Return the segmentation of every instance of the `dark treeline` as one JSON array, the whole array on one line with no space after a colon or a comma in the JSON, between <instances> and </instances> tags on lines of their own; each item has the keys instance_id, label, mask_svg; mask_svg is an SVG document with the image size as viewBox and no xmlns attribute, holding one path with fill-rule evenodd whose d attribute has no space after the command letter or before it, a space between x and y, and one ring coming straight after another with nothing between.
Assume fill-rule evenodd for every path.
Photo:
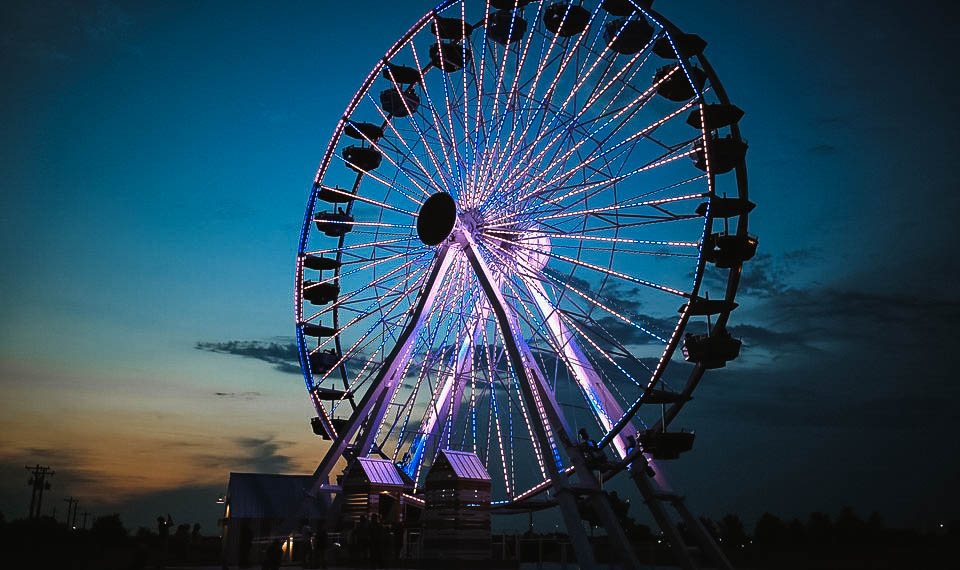
<instances>
[{"instance_id":1,"label":"dark treeline","mask_svg":"<svg viewBox=\"0 0 960 570\"><path fill-rule=\"evenodd\" d=\"M783 519L771 513L762 514L752 529L747 527L738 515L728 514L717 520L700 516L701 521L737 568L927 568L960 567L960 520L938 522L927 530L887 527L880 514L875 512L864 518L850 508L844 508L834 515L814 511L804 518ZM658 530L637 522L628 515L629 503L612 493L608 497L641 562L645 564L670 564L674 559L670 547ZM598 558L604 562L611 562L612 549L606 546L597 546ZM533 539L550 537L555 540L567 541L566 535L528 533L524 536ZM697 544L693 534L681 523L678 527L689 545ZM588 523L599 526L601 522L584 510ZM559 561L559 554L552 553L543 560ZM536 555L528 553L524 560L536 560ZM537 545L526 547L536 551ZM605 544L605 539L598 539L599 543Z\"/></svg>"},{"instance_id":2,"label":"dark treeline","mask_svg":"<svg viewBox=\"0 0 960 570\"><path fill-rule=\"evenodd\" d=\"M850 508L843 508L836 516L816 511L805 518L782 519L770 513L761 516L752 529L748 529L737 515L729 514L718 520L701 517L701 521L721 546L736 568L927 568L956 567L960 542L960 520L943 521L926 530L887 527L877 512L863 518ZM125 528L118 513L95 518L90 529L73 529L50 517L6 521L0 512L0 568L21 568L68 570L108 570L157 568L163 565L220 565L220 538L201 536L199 525L181 524L161 524L157 531L143 527L132 533ZM670 547L659 533L627 516L627 504L614 498L614 508L642 563L668 564L672 559ZM542 537L552 542L567 542L563 534L528 534L528 538ZM598 545L599 559L605 560L611 549ZM696 543L681 524L681 530L691 544ZM548 553L544 561L556 557Z\"/></svg>"},{"instance_id":3,"label":"dark treeline","mask_svg":"<svg viewBox=\"0 0 960 570\"><path fill-rule=\"evenodd\" d=\"M96 517L89 529L75 529L51 517L6 521L0 513L0 568L18 568L70 570L135 570L171 565L195 564L200 565L218 565L220 558L219 537L205 537L200 534L200 524L181 524L160 536L160 532L142 527L131 533L123 524L118 513Z\"/></svg>"},{"instance_id":4,"label":"dark treeline","mask_svg":"<svg viewBox=\"0 0 960 570\"><path fill-rule=\"evenodd\" d=\"M779 568L788 567L835 567L834 563L847 568L926 567L940 567L943 563L957 558L957 546L960 542L960 521L954 520L937 523L933 528L923 531L915 529L887 527L879 513L875 512L863 518L850 508L844 508L834 516L820 512L813 512L804 520L797 518L786 520L770 513L763 513L750 533L737 515L727 515L718 521L701 518L703 523L720 544L735 565L749 567Z\"/></svg>"}]
</instances>

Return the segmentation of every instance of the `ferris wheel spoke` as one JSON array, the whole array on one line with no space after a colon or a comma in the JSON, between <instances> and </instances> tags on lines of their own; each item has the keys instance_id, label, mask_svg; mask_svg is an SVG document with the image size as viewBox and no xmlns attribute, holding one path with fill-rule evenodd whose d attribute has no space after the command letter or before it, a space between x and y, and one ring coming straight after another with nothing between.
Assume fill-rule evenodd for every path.
<instances>
[{"instance_id":1,"label":"ferris wheel spoke","mask_svg":"<svg viewBox=\"0 0 960 570\"><path fill-rule=\"evenodd\" d=\"M693 200L701 200L705 197L704 193L696 193L679 196L649 200L636 201L636 198L615 203L611 205L575 211L561 211L556 213L535 217L536 220L542 221L572 217L578 217L609 212L616 212L617 215L626 215L620 210L630 210L635 208L656 207L672 203Z\"/></svg>"},{"instance_id":2,"label":"ferris wheel spoke","mask_svg":"<svg viewBox=\"0 0 960 570\"><path fill-rule=\"evenodd\" d=\"M555 191L569 190L569 191L549 199L545 199L530 207L530 213L531 219L541 219L545 216L568 213L569 209L567 205L559 204L570 197L579 196L578 201L589 199L606 190L612 188L620 181L622 177L614 177L597 181L566 183L560 186L556 187ZM662 204L691 199L700 199L708 197L710 193L704 192L650 200L644 199L706 178L708 176L703 174L638 194L632 198L616 202L609 208L616 209L629 206L648 206L656 208ZM496 216L490 221L484 224L484 228L494 228L512 225L521 212L513 212ZM644 202L637 203L637 199Z\"/></svg>"},{"instance_id":3,"label":"ferris wheel spoke","mask_svg":"<svg viewBox=\"0 0 960 570\"><path fill-rule=\"evenodd\" d=\"M438 75L443 86L444 92L444 102L446 106L446 115L450 131L444 131L447 127L438 115L425 79L422 91L427 99L426 107L430 110L432 121L422 114L423 104L417 111L417 115L423 118L425 122L432 124L440 142L439 147L443 155L446 172L456 174L462 188L462 175L456 142L453 133L452 113L447 86L448 74L442 72ZM420 61L415 46L411 42L410 46L416 66L420 67ZM436 42L438 50L442 49L442 41L438 35ZM438 166L437 171L438 175L443 171ZM451 155L453 155L453 164L451 164Z\"/></svg>"},{"instance_id":4,"label":"ferris wheel spoke","mask_svg":"<svg viewBox=\"0 0 960 570\"><path fill-rule=\"evenodd\" d=\"M364 289L359 289L343 296L339 296L336 302L326 307L308 319L302 322L309 322L338 307L350 301L357 295L361 293ZM376 286L384 282L391 277L399 273L413 264L424 259L430 253L426 253L416 258L410 260L371 282L370 285ZM408 282L415 275L424 270L422 269L417 271L403 275L404 279L402 282Z\"/></svg>"},{"instance_id":5,"label":"ferris wheel spoke","mask_svg":"<svg viewBox=\"0 0 960 570\"><path fill-rule=\"evenodd\" d=\"M671 76L667 75L635 98L618 112L612 116L603 124L594 129L589 136L585 136L573 147L557 157L545 167L541 164L549 149L561 139L557 134L540 152L532 161L538 165L538 169L544 176L558 166L568 161L580 147L630 109L635 114L652 98L660 84ZM622 141L604 149L601 145L597 145L600 152L595 152L588 156L588 163L620 150L620 147L645 137L671 119L693 106L692 100L684 106L653 122L635 132ZM548 187L559 179L562 179L579 170L579 166L565 172L538 186ZM607 134L603 142L610 140L626 123L621 121L620 126ZM519 198L525 199L528 195Z\"/></svg>"},{"instance_id":6,"label":"ferris wheel spoke","mask_svg":"<svg viewBox=\"0 0 960 570\"><path fill-rule=\"evenodd\" d=\"M517 121L523 114L523 108L519 106L517 86L531 46L537 34L532 33L528 33L521 52L517 56L516 68L511 85L508 91L507 99L503 105L503 114L504 119L510 114L513 118L513 123L511 127L510 134L504 146L505 149L510 149L514 143L514 138L517 128ZM538 3L536 13L534 17L535 22L539 21L542 8L542 3ZM507 110L511 103L514 108L513 112L507 114ZM509 49L505 46L505 56ZM496 106L496 96L493 101ZM503 74L503 70L501 70L501 79ZM503 121L499 124L503 125L505 121Z\"/></svg>"},{"instance_id":7,"label":"ferris wheel spoke","mask_svg":"<svg viewBox=\"0 0 960 570\"><path fill-rule=\"evenodd\" d=\"M364 242L357 244L345 245L340 247L316 250L309 250L304 252L304 255L311 255L320 256L328 254L334 254L338 252L345 252L350 250L370 248L375 248L390 244L396 244L417 239L416 235L407 235L406 237L400 238L394 238L382 240L377 240L369 242Z\"/></svg>"},{"instance_id":8,"label":"ferris wheel spoke","mask_svg":"<svg viewBox=\"0 0 960 570\"><path fill-rule=\"evenodd\" d=\"M577 49L585 36L581 34L567 51L558 67L541 100L546 101L550 101L566 68L573 59ZM541 117L539 126L542 130L546 114L537 112L534 116L534 119L539 115ZM492 164L492 156L484 170L485 175L489 174L490 168ZM534 85L529 92L530 97L535 97L535 93L536 85ZM499 88L500 84L498 81L497 86L497 91L494 96L494 103L499 96ZM542 71L538 68L538 72L535 76L538 81ZM481 200L488 200L489 196L485 195L481 195ZM493 185L487 185L488 189L493 190ZM532 119L530 125L536 124ZM499 140L499 132L496 139Z\"/></svg>"},{"instance_id":9,"label":"ferris wheel spoke","mask_svg":"<svg viewBox=\"0 0 960 570\"><path fill-rule=\"evenodd\" d=\"M345 302L341 303L337 306L329 305L311 315L302 321L306 323L311 322L335 309L341 309L359 315L367 315L368 309L357 308L360 304L365 303L378 302L391 300L395 297L402 296L408 293L408 291L395 291L392 289L376 295L356 299L352 299L349 303ZM397 287L401 282L399 282L393 287ZM347 328L346 324L345 326L340 328Z\"/></svg>"},{"instance_id":10,"label":"ferris wheel spoke","mask_svg":"<svg viewBox=\"0 0 960 570\"><path fill-rule=\"evenodd\" d=\"M443 171L430 145L426 143L425 134L415 119L416 116L422 116L419 111L419 105L416 111L411 109L406 97L400 97L406 112L408 123L414 130L421 141L432 165L438 175ZM411 151L411 156L417 164L421 171L431 183L437 191L450 191L442 177L444 184L443 189L435 185L435 182L428 171L416 157L416 154ZM374 103L375 107L388 123L391 127L391 129L407 148L410 148L384 112ZM403 92L399 85L391 78L391 83L394 89L399 93ZM413 49L414 57L416 57L416 52L411 43L411 49ZM427 192L423 192L428 196L431 194ZM438 128L435 124L433 128Z\"/></svg>"},{"instance_id":11,"label":"ferris wheel spoke","mask_svg":"<svg viewBox=\"0 0 960 570\"><path fill-rule=\"evenodd\" d=\"M375 328L382 325L388 325L390 320L402 315L402 310L394 315L393 311L400 307L404 296L414 290L420 283L416 283L405 291L400 292L395 300L390 303L385 310L382 300L378 303L372 303L366 308L356 312L360 313L352 319L345 325L336 330L332 335L322 342L318 342L318 346L310 352L311 356L321 350L331 342L340 337L342 333L361 321L380 313L381 317L375 321L365 333L343 355L340 361L335 364L331 371L347 360L353 351L358 350L362 341L370 336ZM419 271L398 284L393 288L399 288L423 272ZM393 296L388 293L382 297L388 299ZM328 376L324 374L319 381L323 380ZM318 318L319 314L311 318Z\"/></svg>"},{"instance_id":12,"label":"ferris wheel spoke","mask_svg":"<svg viewBox=\"0 0 960 570\"><path fill-rule=\"evenodd\" d=\"M628 172L622 173L607 179L606 182L618 183L622 181L627 180L639 174L647 172L681 159L689 157L696 153L698 149L697 147L686 150L670 152L661 155L642 166L635 168ZM519 200L527 200L534 197L549 196L549 193L553 191L549 184L555 183L560 177L554 179L527 194L520 197ZM577 167L574 171L565 173L568 176L576 173ZM577 190L567 195L577 195ZM599 157L595 157L592 159L587 159L591 162Z\"/></svg>"},{"instance_id":13,"label":"ferris wheel spoke","mask_svg":"<svg viewBox=\"0 0 960 570\"><path fill-rule=\"evenodd\" d=\"M557 133L544 145L539 144L540 140L552 134L552 130L544 130L541 134L527 149L527 156L522 159L528 167L513 174L510 180L499 185L502 188L510 188L518 180L532 171L539 174L530 181L535 188L553 170L568 162L583 144L592 140L594 135L619 117L623 113L618 113L611 117L608 121L580 139L577 143L565 152L552 159L546 166L542 164L549 150L553 148L556 144L561 143L571 138L574 131L570 126L575 125L586 108L579 114L558 125L555 129ZM596 141L598 147L615 135L642 107L632 107L633 101L622 109L631 111L626 118L621 120L619 125L610 132L603 141ZM588 167L590 162L582 161L577 161L578 167L564 173L568 175L574 173L581 168ZM540 153L532 159L528 158L538 147L542 149ZM557 182L553 179L542 187ZM556 178L564 178L563 174Z\"/></svg>"},{"instance_id":14,"label":"ferris wheel spoke","mask_svg":"<svg viewBox=\"0 0 960 570\"><path fill-rule=\"evenodd\" d=\"M616 397L608 389L588 355L579 348L574 335L561 318L561 311L550 302L546 291L539 281L520 276L521 281L527 289L528 299L538 312L539 320L523 303L519 304L527 314L528 326L544 339L551 349L551 354L561 360L577 384L593 415L605 432L610 430L614 421L622 415L622 407ZM620 457L625 457L627 448L626 437L635 433L629 431L623 432L613 441ZM542 324L538 326L534 323L538 320ZM518 297L521 292L516 288Z\"/></svg>"},{"instance_id":15,"label":"ferris wheel spoke","mask_svg":"<svg viewBox=\"0 0 960 570\"><path fill-rule=\"evenodd\" d=\"M521 259L515 259L512 263L518 264L520 270L517 274L523 281L527 288L535 287L538 293L542 288L544 292L542 293L544 301L537 299L536 305L546 307L549 303L548 298L542 284L549 284L571 293L609 314L617 319L649 336L660 343L667 344L667 340L651 330L635 322L627 316L611 307L615 303L598 292L592 292L588 294L570 283L569 281L565 282L533 267ZM494 246L504 254L508 253L502 248ZM530 294L535 294L532 290Z\"/></svg>"},{"instance_id":16,"label":"ferris wheel spoke","mask_svg":"<svg viewBox=\"0 0 960 570\"><path fill-rule=\"evenodd\" d=\"M386 310L380 309L384 314L378 319L343 353L335 364L314 383L319 385L336 370L354 356L380 338L381 343L377 350L372 353L369 358L373 359L386 343L386 339L379 335L373 334L377 327L389 325L389 321L403 316L403 309L394 316L393 312L401 304L402 296L389 306ZM343 331L362 319L358 318L336 332L334 336L321 343L310 353L311 355L319 351L337 337ZM359 380L362 376L362 370L355 378ZM354 386L350 385L347 391L352 391ZM364 342L369 337L370 341ZM399 323L394 325L399 326Z\"/></svg>"},{"instance_id":17,"label":"ferris wheel spoke","mask_svg":"<svg viewBox=\"0 0 960 570\"><path fill-rule=\"evenodd\" d=\"M602 88L603 79L613 64L612 60L597 58L588 70L582 72L575 68L575 76L580 78L571 90L566 99L556 108L549 124L544 127L541 122L541 132L551 132L550 128L566 107L592 75L597 66L602 62L608 63L587 101L579 111L568 120L569 124L575 124L606 91L612 81ZM517 149L523 146L527 154L520 162L530 164L537 163L537 160L529 161L529 157L537 146L537 140L533 144L527 145L517 145ZM633 67L633 63L640 57L638 53L614 75L615 79ZM523 141L526 137L526 129L518 139ZM554 82L558 81L562 75L562 71L555 77ZM544 152L549 149L556 139L544 148ZM563 129L560 134L566 136L568 129ZM607 105L611 105L616 96L615 95ZM553 86L547 90L551 94ZM546 97L544 101L549 101L551 97ZM512 153L507 161L514 157ZM538 139L544 136L542 133Z\"/></svg>"},{"instance_id":18,"label":"ferris wheel spoke","mask_svg":"<svg viewBox=\"0 0 960 570\"><path fill-rule=\"evenodd\" d=\"M419 207L424 203L412 195L416 193L411 189L403 185L396 181L396 174L393 181L389 181L373 173L368 171L364 176L376 182L385 188L387 196L392 192L396 192ZM408 169L397 169L397 175L402 171L408 178L417 175ZM421 193L426 193L419 185L417 188Z\"/></svg>"},{"instance_id":19,"label":"ferris wheel spoke","mask_svg":"<svg viewBox=\"0 0 960 570\"><path fill-rule=\"evenodd\" d=\"M503 46L503 54L499 66L499 71L494 75L495 87L494 93L491 98L489 122L497 125L495 135L492 140L496 141L499 146L502 131L508 114L506 109L516 98L515 90L511 87L505 95L506 100L503 104L503 109L500 108L501 88L506 87L504 81L508 56L511 52L509 40L514 31L511 23L507 45ZM478 177L473 183L477 186L489 176L495 154L489 153L481 166ZM522 56L518 56L518 65L522 66L523 61L533 40L534 34L528 32ZM485 47L489 45L487 34L489 23L489 17L485 15L485 23L482 41ZM495 49L490 49L492 63L496 69L496 56ZM521 70L518 68L515 75L515 80L519 78ZM483 50L485 55L487 50ZM516 81L512 85L516 86Z\"/></svg>"},{"instance_id":20,"label":"ferris wheel spoke","mask_svg":"<svg viewBox=\"0 0 960 570\"><path fill-rule=\"evenodd\" d=\"M637 145L644 131L639 131L633 135L601 152L592 151L589 155L582 157L575 167L556 175L545 183L540 185L540 191L552 191L552 186L560 181L564 181L575 175L588 169L595 173L601 172L591 166L598 159L607 159L608 161L628 152ZM670 163L677 159L689 156L698 151L700 147L695 147L686 151L682 150L689 145L698 143L701 139L697 137L674 145L665 147L666 152L662 153L655 159L645 165L627 173L618 172L617 180L625 179L635 174ZM606 139L596 146L602 149L602 143L607 143ZM525 198L536 194L536 192L523 197ZM655 125L659 126L661 124L659 120ZM631 146L625 148L626 144Z\"/></svg>"},{"instance_id":21,"label":"ferris wheel spoke","mask_svg":"<svg viewBox=\"0 0 960 570\"><path fill-rule=\"evenodd\" d=\"M600 273L614 277L652 289L678 296L684 298L688 298L692 295L686 292L660 284L634 277L625 273L567 256L539 250L538 249L513 240L508 240L517 247L546 256L580 267L593 270Z\"/></svg>"},{"instance_id":22,"label":"ferris wheel spoke","mask_svg":"<svg viewBox=\"0 0 960 570\"><path fill-rule=\"evenodd\" d=\"M461 327L455 346L461 347L452 365L444 374L442 381L438 382L438 391L432 396L428 414L425 416L413 446L417 450L411 454L414 459L418 458L427 442L439 440L436 433L438 427L456 412L455 406L459 400L457 396L463 389L462 383L464 372L473 370L474 348L474 339L481 322L485 322L488 312L477 301L470 301L471 315L466 318L460 317Z\"/></svg>"},{"instance_id":23,"label":"ferris wheel spoke","mask_svg":"<svg viewBox=\"0 0 960 570\"><path fill-rule=\"evenodd\" d=\"M366 270L380 264L425 251L425 247L418 248L381 258L375 258L371 260L364 260L369 262L364 265L345 272L341 272L325 279L317 281L305 286L303 290L309 290L331 282L338 281L343 278ZM341 265L349 265L349 262Z\"/></svg>"},{"instance_id":24,"label":"ferris wheel spoke","mask_svg":"<svg viewBox=\"0 0 960 570\"><path fill-rule=\"evenodd\" d=\"M351 193L336 187L322 186L323 191L332 193L343 196L351 200L359 201L396 212L415 217L417 214L401 208L357 194Z\"/></svg>"},{"instance_id":25,"label":"ferris wheel spoke","mask_svg":"<svg viewBox=\"0 0 960 570\"><path fill-rule=\"evenodd\" d=\"M368 93L367 97L380 115L387 126L404 148L406 152L397 147L394 142L386 137L379 139L392 146L395 153L403 157L403 161L410 160L416 165L417 171L405 167L391 156L379 141L375 141L363 135L364 140L374 148L395 168L398 173L402 173L424 196L429 197L432 193L425 189L424 185L433 187L434 191L444 190L435 184L433 178L427 168L418 157L389 116L373 101L372 97ZM367 170L364 174L373 178L389 189L394 189L395 182L391 183L377 177ZM406 196L410 190L400 185ZM421 204L418 200L408 195L411 200ZM422 131L417 130L418 136L423 137ZM400 88L394 83L396 89Z\"/></svg>"}]
</instances>

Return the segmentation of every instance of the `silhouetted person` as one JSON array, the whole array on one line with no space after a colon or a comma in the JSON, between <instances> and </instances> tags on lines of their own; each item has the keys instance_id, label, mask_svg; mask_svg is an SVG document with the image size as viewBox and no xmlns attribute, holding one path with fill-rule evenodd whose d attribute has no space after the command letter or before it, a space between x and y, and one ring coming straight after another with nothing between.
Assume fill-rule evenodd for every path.
<instances>
[{"instance_id":1,"label":"silhouetted person","mask_svg":"<svg viewBox=\"0 0 960 570\"><path fill-rule=\"evenodd\" d=\"M279 570L282 557L282 549L280 539L274 539L269 546L266 551L262 566L262 570Z\"/></svg>"},{"instance_id":2,"label":"silhouetted person","mask_svg":"<svg viewBox=\"0 0 960 570\"><path fill-rule=\"evenodd\" d=\"M328 541L328 535L324 523L321 521L319 528L313 537L313 547L315 555L315 560L314 567L316 567L316 560L319 560L319 568L327 569L326 552Z\"/></svg>"},{"instance_id":3,"label":"silhouetted person","mask_svg":"<svg viewBox=\"0 0 960 570\"><path fill-rule=\"evenodd\" d=\"M370 534L369 547L371 567L375 569L382 568L386 550L390 548L387 538L387 532L380 520L377 514L372 515L369 534Z\"/></svg>"},{"instance_id":4,"label":"silhouetted person","mask_svg":"<svg viewBox=\"0 0 960 570\"><path fill-rule=\"evenodd\" d=\"M302 550L304 552L302 566L304 568L310 568L314 566L315 552L314 532L307 519L301 519L301 534L304 546Z\"/></svg>"},{"instance_id":5,"label":"silhouetted person","mask_svg":"<svg viewBox=\"0 0 960 570\"><path fill-rule=\"evenodd\" d=\"M369 551L370 541L370 526L366 515L361 515L360 519L353 531L351 538L354 562L355 567L365 566Z\"/></svg>"}]
</instances>

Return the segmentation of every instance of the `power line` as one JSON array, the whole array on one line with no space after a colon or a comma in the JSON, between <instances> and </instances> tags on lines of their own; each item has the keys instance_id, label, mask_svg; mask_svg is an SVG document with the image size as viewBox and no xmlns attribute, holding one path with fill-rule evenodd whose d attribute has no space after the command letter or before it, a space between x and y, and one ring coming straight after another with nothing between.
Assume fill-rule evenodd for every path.
<instances>
[{"instance_id":1,"label":"power line","mask_svg":"<svg viewBox=\"0 0 960 570\"><path fill-rule=\"evenodd\" d=\"M78 499L76 499L71 496L62 500L68 503L67 512L64 523L65 522L68 527L75 527L76 517L76 510L78 503ZM73 522L71 525L71 518L73 518Z\"/></svg>"},{"instance_id":2,"label":"power line","mask_svg":"<svg viewBox=\"0 0 960 570\"><path fill-rule=\"evenodd\" d=\"M48 466L42 466L38 464L34 467L26 466L24 467L31 473L31 477L27 483L32 489L30 506L30 510L28 518L32 519L40 516L42 502L43 492L51 488L50 484L45 478L54 476L55 472Z\"/></svg>"}]
</instances>

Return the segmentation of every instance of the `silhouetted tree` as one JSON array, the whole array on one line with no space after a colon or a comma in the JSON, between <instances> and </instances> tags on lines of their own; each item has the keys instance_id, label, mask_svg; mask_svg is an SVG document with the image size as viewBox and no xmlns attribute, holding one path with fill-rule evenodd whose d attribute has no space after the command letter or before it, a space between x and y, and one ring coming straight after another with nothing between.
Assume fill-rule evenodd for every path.
<instances>
[{"instance_id":1,"label":"silhouetted tree","mask_svg":"<svg viewBox=\"0 0 960 570\"><path fill-rule=\"evenodd\" d=\"M100 516L95 519L91 527L91 534L95 541L101 545L106 546L110 546L120 544L126 540L128 533L127 529L123 525L118 512L113 514Z\"/></svg>"},{"instance_id":2,"label":"silhouetted tree","mask_svg":"<svg viewBox=\"0 0 960 570\"><path fill-rule=\"evenodd\" d=\"M699 517L700 522L713 539L714 541L718 541L720 537L716 522L708 517L704 516Z\"/></svg>"},{"instance_id":3,"label":"silhouetted tree","mask_svg":"<svg viewBox=\"0 0 960 570\"><path fill-rule=\"evenodd\" d=\"M867 535L866 523L855 513L851 507L844 507L838 516L835 525L835 541L841 545L847 546L852 545L861 545L865 543Z\"/></svg>"},{"instance_id":4,"label":"silhouetted tree","mask_svg":"<svg viewBox=\"0 0 960 570\"><path fill-rule=\"evenodd\" d=\"M718 526L720 537L725 546L731 549L738 548L748 541L742 521L737 515L731 514L727 514L721 520Z\"/></svg>"},{"instance_id":5,"label":"silhouetted tree","mask_svg":"<svg viewBox=\"0 0 960 570\"><path fill-rule=\"evenodd\" d=\"M806 529L804 523L798 518L793 518L787 527L787 541L793 548L804 548L807 542L806 537Z\"/></svg>"},{"instance_id":6,"label":"silhouetted tree","mask_svg":"<svg viewBox=\"0 0 960 570\"><path fill-rule=\"evenodd\" d=\"M787 539L787 527L780 518L767 512L762 515L758 520L755 527L754 536L759 547L766 549L783 546Z\"/></svg>"},{"instance_id":7,"label":"silhouetted tree","mask_svg":"<svg viewBox=\"0 0 960 570\"><path fill-rule=\"evenodd\" d=\"M811 512L805 528L807 541L810 550L815 552L818 551L831 550L834 543L834 527L829 515L821 512Z\"/></svg>"}]
</instances>

